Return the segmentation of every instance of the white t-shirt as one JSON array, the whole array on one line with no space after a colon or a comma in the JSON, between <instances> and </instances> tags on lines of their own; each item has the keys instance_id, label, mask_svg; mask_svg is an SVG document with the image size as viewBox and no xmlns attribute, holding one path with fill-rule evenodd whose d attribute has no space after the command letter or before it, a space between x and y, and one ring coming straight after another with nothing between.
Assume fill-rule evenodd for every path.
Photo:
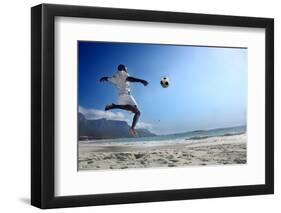
<instances>
[{"instance_id":1,"label":"white t-shirt","mask_svg":"<svg viewBox=\"0 0 281 213\"><path fill-rule=\"evenodd\" d=\"M130 89L130 83L126 80L128 76L129 76L127 72L123 71L117 71L113 76L108 78L108 82L109 81L115 85L117 85L116 86L118 90L118 94L121 95L130 95L131 90Z\"/></svg>"},{"instance_id":2,"label":"white t-shirt","mask_svg":"<svg viewBox=\"0 0 281 213\"><path fill-rule=\"evenodd\" d=\"M111 77L107 79L116 86L118 90L118 104L122 105L126 105L137 106L137 104L134 98L130 93L131 91L130 86L130 82L129 82L126 80L128 76L129 76L127 72L123 71L118 71Z\"/></svg>"}]
</instances>

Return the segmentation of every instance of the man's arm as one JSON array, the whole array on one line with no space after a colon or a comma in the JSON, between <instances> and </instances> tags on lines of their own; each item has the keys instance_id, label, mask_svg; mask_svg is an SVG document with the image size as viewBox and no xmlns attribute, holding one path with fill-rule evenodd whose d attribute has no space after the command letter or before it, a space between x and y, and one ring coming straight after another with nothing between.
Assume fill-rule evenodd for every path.
<instances>
[{"instance_id":1,"label":"man's arm","mask_svg":"<svg viewBox=\"0 0 281 213\"><path fill-rule=\"evenodd\" d=\"M145 80L136 78L129 76L128 76L126 80L130 82L137 82L141 83L145 86L149 85L147 84L149 83Z\"/></svg>"},{"instance_id":2,"label":"man's arm","mask_svg":"<svg viewBox=\"0 0 281 213\"><path fill-rule=\"evenodd\" d=\"M100 82L108 81L108 77L102 77L100 80Z\"/></svg>"},{"instance_id":3,"label":"man's arm","mask_svg":"<svg viewBox=\"0 0 281 213\"><path fill-rule=\"evenodd\" d=\"M117 80L115 75L111 76L113 77L102 77L100 80L100 82L110 82L114 84L117 84Z\"/></svg>"}]
</instances>

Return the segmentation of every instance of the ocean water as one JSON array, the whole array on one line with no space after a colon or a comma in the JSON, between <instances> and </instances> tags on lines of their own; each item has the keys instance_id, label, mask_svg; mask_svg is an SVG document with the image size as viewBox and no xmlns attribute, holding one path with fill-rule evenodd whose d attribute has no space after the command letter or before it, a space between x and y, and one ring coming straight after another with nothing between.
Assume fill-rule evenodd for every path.
<instances>
[{"instance_id":1,"label":"ocean water","mask_svg":"<svg viewBox=\"0 0 281 213\"><path fill-rule=\"evenodd\" d=\"M114 139L108 139L96 140L84 141L81 143L127 143L129 144L133 142L144 142L151 143L168 141L170 142L174 140L183 139L192 141L197 140L204 139L212 137L221 137L241 134L246 133L246 126L236 126L238 127L222 128L207 130L199 130L182 133L171 134L167 135L159 135L151 137L122 138Z\"/></svg>"}]
</instances>

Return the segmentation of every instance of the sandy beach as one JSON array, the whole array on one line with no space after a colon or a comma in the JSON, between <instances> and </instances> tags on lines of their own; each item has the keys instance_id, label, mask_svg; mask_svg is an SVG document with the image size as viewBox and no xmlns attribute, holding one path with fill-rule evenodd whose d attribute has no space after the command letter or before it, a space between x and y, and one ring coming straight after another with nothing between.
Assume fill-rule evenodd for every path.
<instances>
[{"instance_id":1,"label":"sandy beach","mask_svg":"<svg viewBox=\"0 0 281 213\"><path fill-rule=\"evenodd\" d=\"M183 138L171 141L143 142L117 143L97 143L86 141L79 141L79 157L78 162L79 166L79 170L94 170L117 169L140 168L190 166L199 166L229 164L245 164L247 158L246 153L246 134L242 134L240 135L214 137L197 140L187 140Z\"/></svg>"}]
</instances>

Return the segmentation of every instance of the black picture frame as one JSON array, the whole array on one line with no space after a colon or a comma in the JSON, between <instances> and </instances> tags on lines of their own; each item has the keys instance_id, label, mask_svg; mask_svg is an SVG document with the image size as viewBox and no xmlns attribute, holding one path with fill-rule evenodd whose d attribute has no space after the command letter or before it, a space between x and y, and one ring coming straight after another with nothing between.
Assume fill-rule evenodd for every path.
<instances>
[{"instance_id":1,"label":"black picture frame","mask_svg":"<svg viewBox=\"0 0 281 213\"><path fill-rule=\"evenodd\" d=\"M70 207L114 204L148 202L176 200L204 198L215 198L220 197L270 194L274 193L274 20L270 18L263 18L217 15L140 10L119 9L96 7L42 4L31 8L31 113L31 204L42 209L51 208ZM259 28L264 28L266 33L265 64L266 105L265 152L265 184L258 185L228 186L222 187L152 191L122 193L63 196L56 197L54 194L55 184L54 178L55 178L54 162L55 139L54 135L55 129L55 110L54 59L54 21L57 16L109 19L154 22L191 24L244 27Z\"/></svg>"}]
</instances>

